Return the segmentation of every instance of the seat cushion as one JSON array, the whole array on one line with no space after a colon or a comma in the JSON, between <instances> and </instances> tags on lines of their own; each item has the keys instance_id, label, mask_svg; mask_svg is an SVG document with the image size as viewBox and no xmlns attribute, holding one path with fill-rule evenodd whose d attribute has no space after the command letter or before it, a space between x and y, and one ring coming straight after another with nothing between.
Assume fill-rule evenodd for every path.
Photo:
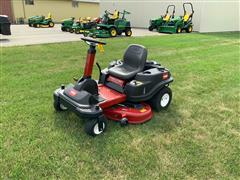
<instances>
[{"instance_id":1,"label":"seat cushion","mask_svg":"<svg viewBox=\"0 0 240 180\"><path fill-rule=\"evenodd\" d=\"M147 55L147 49L143 46L135 44L131 44L133 45L129 45L129 46L125 52L123 59L123 64L115 66L109 69L109 73L114 76L124 80L129 80L136 76L136 74L140 72L144 69L146 61Z\"/></svg>"},{"instance_id":2,"label":"seat cushion","mask_svg":"<svg viewBox=\"0 0 240 180\"><path fill-rule=\"evenodd\" d=\"M139 69L136 69L130 66L125 65L121 64L121 65L116 66L109 69L109 74L113 75L114 76L124 80L128 80L134 78L135 76L139 71Z\"/></svg>"}]
</instances>

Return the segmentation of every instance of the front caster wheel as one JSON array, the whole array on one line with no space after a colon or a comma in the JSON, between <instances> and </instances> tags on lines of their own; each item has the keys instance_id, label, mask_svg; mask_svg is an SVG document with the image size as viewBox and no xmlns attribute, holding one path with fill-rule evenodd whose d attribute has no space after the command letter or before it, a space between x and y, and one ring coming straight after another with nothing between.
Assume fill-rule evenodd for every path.
<instances>
[{"instance_id":1,"label":"front caster wheel","mask_svg":"<svg viewBox=\"0 0 240 180\"><path fill-rule=\"evenodd\" d=\"M67 107L62 104L58 101L54 101L54 104L53 104L56 111L66 111L67 109Z\"/></svg>"},{"instance_id":2,"label":"front caster wheel","mask_svg":"<svg viewBox=\"0 0 240 180\"><path fill-rule=\"evenodd\" d=\"M153 26L149 26L148 29L149 31L153 31L154 27Z\"/></svg>"},{"instance_id":3,"label":"front caster wheel","mask_svg":"<svg viewBox=\"0 0 240 180\"><path fill-rule=\"evenodd\" d=\"M105 131L107 126L107 122L106 122L105 118L100 118L102 119L96 119L88 121L85 125L85 131L88 135L92 136L96 136L101 134Z\"/></svg>"},{"instance_id":4,"label":"front caster wheel","mask_svg":"<svg viewBox=\"0 0 240 180\"><path fill-rule=\"evenodd\" d=\"M156 110L157 111L163 110L167 109L171 102L172 96L172 92L170 88L165 86L165 87L160 90L150 101L152 108Z\"/></svg>"},{"instance_id":5,"label":"front caster wheel","mask_svg":"<svg viewBox=\"0 0 240 180\"><path fill-rule=\"evenodd\" d=\"M70 32L70 28L66 28L66 32Z\"/></svg>"},{"instance_id":6,"label":"front caster wheel","mask_svg":"<svg viewBox=\"0 0 240 180\"><path fill-rule=\"evenodd\" d=\"M79 29L75 29L75 32L76 34L80 34L80 30Z\"/></svg>"}]
</instances>

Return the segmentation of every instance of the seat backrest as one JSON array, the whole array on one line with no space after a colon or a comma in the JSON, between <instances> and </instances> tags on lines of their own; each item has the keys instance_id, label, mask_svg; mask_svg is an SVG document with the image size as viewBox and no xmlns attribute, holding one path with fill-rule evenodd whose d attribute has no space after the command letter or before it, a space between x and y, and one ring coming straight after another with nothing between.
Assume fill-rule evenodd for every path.
<instances>
[{"instance_id":1,"label":"seat backrest","mask_svg":"<svg viewBox=\"0 0 240 180\"><path fill-rule=\"evenodd\" d=\"M90 22L92 18L90 17L86 17L86 20Z\"/></svg>"},{"instance_id":2,"label":"seat backrest","mask_svg":"<svg viewBox=\"0 0 240 180\"><path fill-rule=\"evenodd\" d=\"M123 59L123 64L125 64L132 67L136 69L140 69L138 70L141 71L144 69L147 57L147 49L143 46L135 44L131 44L133 45L129 45L129 46L125 52Z\"/></svg>"},{"instance_id":3,"label":"seat backrest","mask_svg":"<svg viewBox=\"0 0 240 180\"><path fill-rule=\"evenodd\" d=\"M189 14L185 14L183 18L185 23L186 22L189 20L190 16Z\"/></svg>"},{"instance_id":4,"label":"seat backrest","mask_svg":"<svg viewBox=\"0 0 240 180\"><path fill-rule=\"evenodd\" d=\"M163 19L164 21L168 22L169 21L171 16L168 14L166 14Z\"/></svg>"},{"instance_id":5,"label":"seat backrest","mask_svg":"<svg viewBox=\"0 0 240 180\"><path fill-rule=\"evenodd\" d=\"M47 18L44 19L51 19L52 17L51 13L48 13L48 14Z\"/></svg>"},{"instance_id":6,"label":"seat backrest","mask_svg":"<svg viewBox=\"0 0 240 180\"><path fill-rule=\"evenodd\" d=\"M115 10L111 18L112 19L114 20L119 18L119 11Z\"/></svg>"}]
</instances>

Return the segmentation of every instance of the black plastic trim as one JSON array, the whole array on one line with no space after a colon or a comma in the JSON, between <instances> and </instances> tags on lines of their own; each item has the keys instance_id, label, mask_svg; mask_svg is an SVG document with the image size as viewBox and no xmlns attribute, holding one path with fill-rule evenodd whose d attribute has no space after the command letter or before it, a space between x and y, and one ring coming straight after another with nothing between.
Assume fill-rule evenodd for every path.
<instances>
[{"instance_id":1,"label":"black plastic trim","mask_svg":"<svg viewBox=\"0 0 240 180\"><path fill-rule=\"evenodd\" d=\"M103 112L101 108L96 108L99 106L88 106L77 103L62 93L65 91L59 88L54 93L54 98L55 102L56 100L63 104L65 106L72 111L77 115L82 117L95 118L96 118L103 114Z\"/></svg>"},{"instance_id":2,"label":"black plastic trim","mask_svg":"<svg viewBox=\"0 0 240 180\"><path fill-rule=\"evenodd\" d=\"M154 87L153 87L151 91L144 95L140 96L127 96L127 100L132 102L136 102L147 101L151 99L157 92L165 86L171 83L172 81L173 83L173 79L171 76L169 79L161 82Z\"/></svg>"}]
</instances>

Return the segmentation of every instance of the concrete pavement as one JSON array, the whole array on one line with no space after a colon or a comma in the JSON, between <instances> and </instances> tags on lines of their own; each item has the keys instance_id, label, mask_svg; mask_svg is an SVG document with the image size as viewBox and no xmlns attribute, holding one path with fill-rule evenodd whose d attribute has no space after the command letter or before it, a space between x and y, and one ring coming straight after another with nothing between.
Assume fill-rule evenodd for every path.
<instances>
[{"instance_id":1,"label":"concrete pavement","mask_svg":"<svg viewBox=\"0 0 240 180\"><path fill-rule=\"evenodd\" d=\"M55 43L60 42L79 41L80 39L83 35L78 35L74 33L73 34L66 32L62 32L61 30L61 26L60 24L56 24L54 28L34 28L30 27L27 25L12 25L11 28L12 35L10 36L5 36L1 35L0 38L0 47L15 46L29 45L38 44ZM141 36L148 36L161 35L165 35L155 32L151 32L146 29L134 29L133 27L132 32L133 30L133 35L134 37Z\"/></svg>"}]
</instances>

